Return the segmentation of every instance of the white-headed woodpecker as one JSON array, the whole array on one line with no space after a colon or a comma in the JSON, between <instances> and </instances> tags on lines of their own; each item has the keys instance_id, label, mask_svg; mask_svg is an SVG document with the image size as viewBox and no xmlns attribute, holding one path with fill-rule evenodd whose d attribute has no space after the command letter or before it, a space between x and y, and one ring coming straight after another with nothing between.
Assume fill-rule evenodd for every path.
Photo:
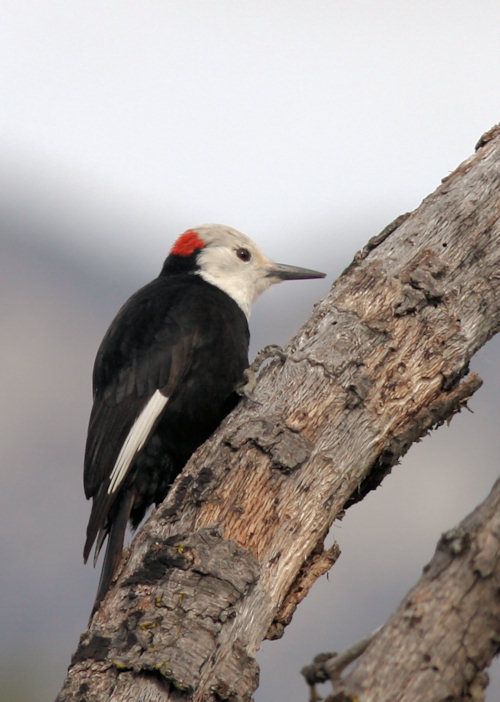
<instances>
[{"instance_id":1,"label":"white-headed woodpecker","mask_svg":"<svg viewBox=\"0 0 500 702\"><path fill-rule=\"evenodd\" d=\"M248 365L249 330L247 320L252 303L269 286L284 280L325 277L321 272L276 263L265 257L249 238L232 228L220 225L205 225L186 231L176 241L158 277L137 292L124 304L109 328L98 350L93 373L93 401L85 453L84 484L86 497L93 500L84 552L85 562L95 542L95 559L107 536L108 542L94 610L98 608L111 583L120 559L127 522L137 527L149 506L163 501L173 481L196 448L204 442L238 401L236 390Z\"/></svg>"}]
</instances>

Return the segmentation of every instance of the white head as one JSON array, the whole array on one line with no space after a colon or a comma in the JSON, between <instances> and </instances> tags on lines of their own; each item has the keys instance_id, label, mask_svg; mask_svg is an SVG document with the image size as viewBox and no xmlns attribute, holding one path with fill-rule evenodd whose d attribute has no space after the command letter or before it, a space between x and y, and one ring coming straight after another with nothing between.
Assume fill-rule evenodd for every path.
<instances>
[{"instance_id":1,"label":"white head","mask_svg":"<svg viewBox=\"0 0 500 702\"><path fill-rule=\"evenodd\" d=\"M265 256L251 239L233 228L224 225L208 224L191 229L181 235L172 249L171 255L188 256L195 254L196 267L193 271L206 281L218 287L232 297L248 317L253 303L270 285L286 280L294 279L323 278L325 274L312 270L276 263Z\"/></svg>"}]
</instances>

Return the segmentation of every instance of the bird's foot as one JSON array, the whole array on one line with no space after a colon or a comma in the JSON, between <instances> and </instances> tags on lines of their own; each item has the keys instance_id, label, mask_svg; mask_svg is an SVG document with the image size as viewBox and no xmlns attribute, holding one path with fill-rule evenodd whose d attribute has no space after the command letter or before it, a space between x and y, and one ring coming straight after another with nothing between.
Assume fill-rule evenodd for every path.
<instances>
[{"instance_id":1,"label":"bird's foot","mask_svg":"<svg viewBox=\"0 0 500 702\"><path fill-rule=\"evenodd\" d=\"M236 387L236 392L240 395L245 397L253 402L257 402L253 396L253 392L256 386L258 373L261 366L264 362L270 358L278 357L283 363L286 359L286 354L280 346L276 345L268 345L259 351L251 365L244 371L243 379L240 385Z\"/></svg>"}]
</instances>

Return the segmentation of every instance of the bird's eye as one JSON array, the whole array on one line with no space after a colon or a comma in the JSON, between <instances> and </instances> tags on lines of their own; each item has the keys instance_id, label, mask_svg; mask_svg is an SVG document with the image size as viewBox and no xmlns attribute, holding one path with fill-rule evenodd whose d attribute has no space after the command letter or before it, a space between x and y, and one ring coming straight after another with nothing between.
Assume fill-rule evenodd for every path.
<instances>
[{"instance_id":1,"label":"bird's eye","mask_svg":"<svg viewBox=\"0 0 500 702\"><path fill-rule=\"evenodd\" d=\"M236 250L236 254L240 260L244 262L248 262L251 258L251 254L249 250L245 248L240 248Z\"/></svg>"}]
</instances>

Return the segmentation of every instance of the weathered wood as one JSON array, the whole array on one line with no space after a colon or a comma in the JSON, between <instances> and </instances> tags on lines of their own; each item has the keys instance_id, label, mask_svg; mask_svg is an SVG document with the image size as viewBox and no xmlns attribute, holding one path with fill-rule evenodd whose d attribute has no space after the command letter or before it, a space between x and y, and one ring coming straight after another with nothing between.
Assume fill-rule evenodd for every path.
<instances>
[{"instance_id":1,"label":"weathered wood","mask_svg":"<svg viewBox=\"0 0 500 702\"><path fill-rule=\"evenodd\" d=\"M407 702L463 700L482 701L488 678L483 671L500 649L500 489L499 479L486 500L455 528L442 535L433 558L425 568L421 580L410 592L361 657L354 669L326 702L344 702L355 698L364 701ZM328 661L323 665L328 670Z\"/></svg>"},{"instance_id":2,"label":"weathered wood","mask_svg":"<svg viewBox=\"0 0 500 702\"><path fill-rule=\"evenodd\" d=\"M257 684L258 672L254 656L266 634L278 635L312 582L304 563L315 564L318 575L335 559L335 552L322 554L322 544L330 526L343 510L378 484L412 442L459 410L481 382L475 376L463 381L470 358L500 327L500 133L498 129L473 156L459 166L423 204L365 247L286 348L286 361L274 360L262 372L252 400L244 400L207 443L198 450L175 483L171 492L138 534L116 584L96 614L75 655L59 700L249 700Z\"/></svg>"}]
</instances>

